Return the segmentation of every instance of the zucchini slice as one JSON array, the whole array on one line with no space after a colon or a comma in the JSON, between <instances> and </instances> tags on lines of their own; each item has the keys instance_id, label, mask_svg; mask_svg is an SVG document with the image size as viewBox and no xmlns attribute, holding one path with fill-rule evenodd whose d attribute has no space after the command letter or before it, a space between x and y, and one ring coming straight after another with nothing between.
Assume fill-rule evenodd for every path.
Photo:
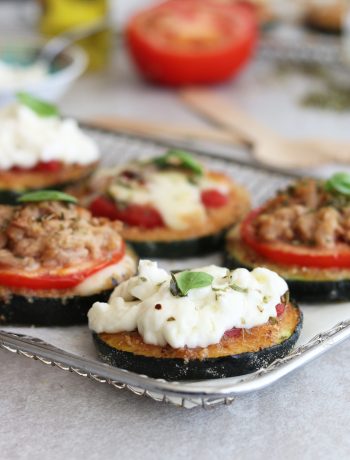
<instances>
[{"instance_id":1,"label":"zucchini slice","mask_svg":"<svg viewBox=\"0 0 350 460\"><path fill-rule=\"evenodd\" d=\"M171 259L176 258L183 258L208 255L222 248L225 239L226 229L217 233L200 237L166 242L167 241L127 241L139 255L144 258L167 258Z\"/></svg>"},{"instance_id":2,"label":"zucchini slice","mask_svg":"<svg viewBox=\"0 0 350 460\"><path fill-rule=\"evenodd\" d=\"M342 269L338 268L326 269L288 265L280 265L269 261L251 249L240 238L239 233L239 224L228 232L224 260L227 267L231 269L241 267L246 268L250 270L258 266L264 266L276 272L286 280L290 290L291 296L299 302L316 303L326 303L332 301L339 301L350 300L350 269Z\"/></svg>"},{"instance_id":3,"label":"zucchini slice","mask_svg":"<svg viewBox=\"0 0 350 460\"><path fill-rule=\"evenodd\" d=\"M5 288L0 288L0 324L18 324L42 326L62 326L85 323L87 322L87 312L95 301L107 301L115 286L119 284L135 274L136 270L136 256L128 249L128 260L123 260L119 263L125 264L125 268L121 271L117 278L113 276L113 286L108 289L88 295L77 295L72 291L66 291L62 294L57 290L53 292L28 290L17 292L12 292Z\"/></svg>"},{"instance_id":4,"label":"zucchini slice","mask_svg":"<svg viewBox=\"0 0 350 460\"><path fill-rule=\"evenodd\" d=\"M87 313L93 303L97 301L107 301L112 291L113 290L107 290L91 296L42 297L33 295L31 296L11 295L10 299L0 303L0 324L23 324L41 326L61 326L86 323L87 319Z\"/></svg>"},{"instance_id":5,"label":"zucchini slice","mask_svg":"<svg viewBox=\"0 0 350 460\"><path fill-rule=\"evenodd\" d=\"M94 333L93 337L100 359L111 365L133 372L167 380L190 380L209 379L229 377L251 373L270 363L276 359L285 356L295 344L300 334L302 323L302 311L294 304L288 303L283 314L265 325L242 331L239 337L230 337L224 336L219 344L211 345L205 348L187 349L189 348L176 349L145 344L138 332L125 332L114 334L103 333L99 334Z\"/></svg>"},{"instance_id":6,"label":"zucchini slice","mask_svg":"<svg viewBox=\"0 0 350 460\"><path fill-rule=\"evenodd\" d=\"M75 165L70 165L57 172L38 172L40 171L23 173L7 172L0 172L0 204L11 205L15 205L18 197L25 192L29 192L44 189L48 189L61 190L73 184L85 181L94 171L97 167L97 163L85 166Z\"/></svg>"}]
</instances>

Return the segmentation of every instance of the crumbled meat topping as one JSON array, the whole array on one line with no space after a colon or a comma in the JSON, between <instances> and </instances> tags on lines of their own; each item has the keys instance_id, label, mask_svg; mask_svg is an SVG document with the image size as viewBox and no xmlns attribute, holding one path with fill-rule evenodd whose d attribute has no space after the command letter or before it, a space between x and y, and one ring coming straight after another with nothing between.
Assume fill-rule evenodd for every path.
<instances>
[{"instance_id":1,"label":"crumbled meat topping","mask_svg":"<svg viewBox=\"0 0 350 460\"><path fill-rule=\"evenodd\" d=\"M28 272L42 268L50 270L55 268L75 266L84 262L94 260L106 260L121 247L122 240L118 232L122 229L119 222L112 222L103 218L94 218L89 211L75 205L59 202L42 202L22 206L12 207L0 205L0 265L13 268L24 269Z\"/></svg>"},{"instance_id":2,"label":"crumbled meat topping","mask_svg":"<svg viewBox=\"0 0 350 460\"><path fill-rule=\"evenodd\" d=\"M256 236L259 240L267 242L276 242L281 241L293 244L301 244L324 248L331 248L340 242L350 243L350 199L342 195L332 193L325 190L323 182L313 179L303 179L279 194L267 203L262 213L258 215L254 222Z\"/></svg>"}]
</instances>

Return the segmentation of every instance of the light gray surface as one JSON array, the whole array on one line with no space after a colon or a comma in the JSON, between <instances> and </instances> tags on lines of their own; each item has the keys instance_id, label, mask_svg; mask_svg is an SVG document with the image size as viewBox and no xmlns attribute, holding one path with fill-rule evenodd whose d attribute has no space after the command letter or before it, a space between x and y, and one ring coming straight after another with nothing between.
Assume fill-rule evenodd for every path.
<instances>
[{"instance_id":1,"label":"light gray surface","mask_svg":"<svg viewBox=\"0 0 350 460\"><path fill-rule=\"evenodd\" d=\"M2 423L0 427L1 439L1 459L90 459L107 458L152 460L157 459L207 459L212 458L249 460L254 459L349 459L350 443L348 433L350 396L349 391L350 380L346 364L350 357L349 345L345 343L335 350L272 387L256 394L240 398L230 407L222 407L207 411L196 409L187 411L155 403L103 385L84 380L56 369L47 368L35 362L0 351L0 360L3 371L0 376L1 394L0 402Z\"/></svg>"},{"instance_id":2,"label":"light gray surface","mask_svg":"<svg viewBox=\"0 0 350 460\"><path fill-rule=\"evenodd\" d=\"M209 411L198 410L186 411L158 404L63 372L1 351L0 396L0 459L84 459L88 458L149 459L207 459L212 458L233 459L346 459L350 457L350 442L348 434L350 401L349 390L350 348L347 342L270 388L256 394L242 397L231 407L222 407ZM119 68L113 67L106 76L86 77L63 101L63 110L81 117L96 114L113 113L149 119L200 123L193 115L180 106L171 91L143 85L121 58ZM256 77L252 68L234 83L219 87L218 91L228 98L233 97L245 107L281 131L293 135L316 134L320 132L335 137L349 137L349 116L308 113L302 115L290 106L286 95L267 80L254 86ZM301 82L294 81L290 92L299 92ZM261 94L261 85L267 90Z\"/></svg>"}]
</instances>

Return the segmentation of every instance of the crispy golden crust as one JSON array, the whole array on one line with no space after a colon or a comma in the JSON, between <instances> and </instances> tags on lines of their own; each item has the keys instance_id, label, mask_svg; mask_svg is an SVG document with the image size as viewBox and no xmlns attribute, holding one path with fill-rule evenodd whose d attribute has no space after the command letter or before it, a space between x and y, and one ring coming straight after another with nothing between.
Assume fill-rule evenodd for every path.
<instances>
[{"instance_id":1,"label":"crispy golden crust","mask_svg":"<svg viewBox=\"0 0 350 460\"><path fill-rule=\"evenodd\" d=\"M153 345L145 344L141 336L136 332L104 333L98 334L99 338L110 346L120 351L128 352L141 356L157 358L177 358L186 360L224 357L249 352L256 352L260 350L280 343L292 335L300 320L300 311L291 304L288 304L283 314L275 320L270 322L265 325L242 331L240 336L231 338L226 336L223 337L220 343L209 346L205 348L196 348L192 349L184 348L174 349L169 346L163 347Z\"/></svg>"},{"instance_id":2,"label":"crispy golden crust","mask_svg":"<svg viewBox=\"0 0 350 460\"><path fill-rule=\"evenodd\" d=\"M97 168L97 162L84 166L80 165L66 165L61 169L57 171L0 171L0 190L10 190L18 192L25 190L47 188L55 185L74 182L82 179L90 175Z\"/></svg>"},{"instance_id":3,"label":"crispy golden crust","mask_svg":"<svg viewBox=\"0 0 350 460\"><path fill-rule=\"evenodd\" d=\"M224 174L216 172L210 172L207 176L223 180L228 184L230 189L229 196L229 201L226 205L219 208L212 208L207 210L208 216L206 224L193 225L189 228L185 230L176 230L164 227L152 229L147 229L136 227L124 227L122 234L125 239L132 242L153 241L174 241L190 239L218 233L218 232L229 227L241 219L250 209L250 198L248 192L242 187L236 184Z\"/></svg>"}]
</instances>

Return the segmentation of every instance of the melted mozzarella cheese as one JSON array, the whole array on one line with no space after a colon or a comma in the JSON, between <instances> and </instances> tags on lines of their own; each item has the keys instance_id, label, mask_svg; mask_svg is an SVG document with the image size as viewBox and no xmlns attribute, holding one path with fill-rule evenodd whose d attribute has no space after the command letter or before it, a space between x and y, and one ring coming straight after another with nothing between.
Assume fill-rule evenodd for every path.
<instances>
[{"instance_id":1,"label":"melted mozzarella cheese","mask_svg":"<svg viewBox=\"0 0 350 460\"><path fill-rule=\"evenodd\" d=\"M158 268L157 263L145 260L140 262L138 275L116 287L108 303L95 303L88 313L89 327L97 333L105 332L110 333L138 330L145 343L162 346L169 344L172 348L191 347L205 347L219 342L226 331L235 328L250 328L267 323L270 317L277 317L276 305L280 303L280 298L288 289L286 282L275 273L265 268L256 268L250 272L245 269L230 270L212 265L195 270L210 274L213 278L212 284L206 287L191 289L186 296L179 297L172 294L170 289L171 275L162 269Z\"/></svg>"},{"instance_id":2,"label":"melted mozzarella cheese","mask_svg":"<svg viewBox=\"0 0 350 460\"><path fill-rule=\"evenodd\" d=\"M106 290L111 289L115 286L115 282L119 282L120 279L124 279L126 274L135 273L136 267L135 259L127 254L117 263L109 266L90 276L76 286L74 290L76 295L83 296L88 296Z\"/></svg>"},{"instance_id":3,"label":"melted mozzarella cheese","mask_svg":"<svg viewBox=\"0 0 350 460\"><path fill-rule=\"evenodd\" d=\"M167 227L177 230L183 230L191 227L193 224L204 223L206 219L206 211L201 199L201 189L195 184L191 183L186 175L179 172L168 171L170 172L157 172L150 174L145 185L139 186L134 188L118 183L113 184L109 190L110 194L117 200L123 202L137 204L149 204L158 211Z\"/></svg>"}]
</instances>

